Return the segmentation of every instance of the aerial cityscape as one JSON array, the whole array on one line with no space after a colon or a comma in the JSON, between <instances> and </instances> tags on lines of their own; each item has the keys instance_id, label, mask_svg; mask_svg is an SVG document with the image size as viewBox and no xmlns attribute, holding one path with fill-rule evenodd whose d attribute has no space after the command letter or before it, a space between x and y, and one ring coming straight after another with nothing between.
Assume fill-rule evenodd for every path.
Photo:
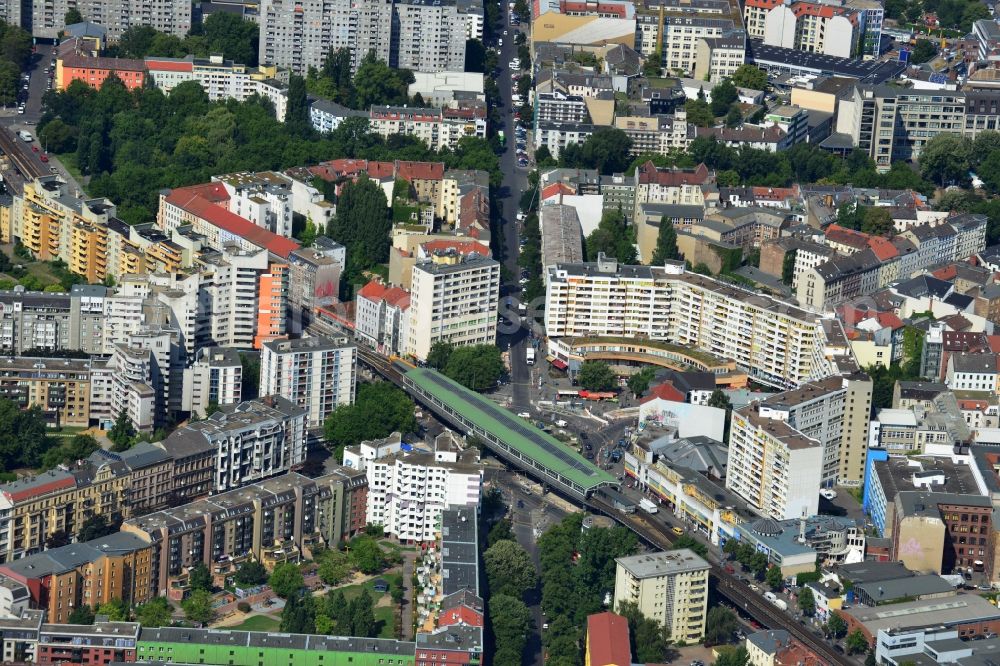
<instances>
[{"instance_id":1,"label":"aerial cityscape","mask_svg":"<svg viewBox=\"0 0 1000 666\"><path fill-rule=\"evenodd\" d=\"M0 0L0 643L4 665L157 666L995 666L1000 663L1000 18L1000 5L967 0Z\"/></svg>"}]
</instances>

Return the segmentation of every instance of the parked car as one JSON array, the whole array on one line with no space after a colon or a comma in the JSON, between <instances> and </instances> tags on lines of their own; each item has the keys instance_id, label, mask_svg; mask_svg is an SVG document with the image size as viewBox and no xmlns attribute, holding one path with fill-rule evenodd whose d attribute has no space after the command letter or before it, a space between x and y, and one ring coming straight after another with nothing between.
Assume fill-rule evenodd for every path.
<instances>
[{"instance_id":1,"label":"parked car","mask_svg":"<svg viewBox=\"0 0 1000 666\"><path fill-rule=\"evenodd\" d=\"M43 163L47 163L49 160L47 155L43 154L40 155L40 159Z\"/></svg>"}]
</instances>

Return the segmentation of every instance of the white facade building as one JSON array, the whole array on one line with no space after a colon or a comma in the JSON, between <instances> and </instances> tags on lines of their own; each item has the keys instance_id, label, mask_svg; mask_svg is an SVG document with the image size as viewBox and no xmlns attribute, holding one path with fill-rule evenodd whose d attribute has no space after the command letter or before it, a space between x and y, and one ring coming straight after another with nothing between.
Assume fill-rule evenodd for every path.
<instances>
[{"instance_id":1,"label":"white facade building","mask_svg":"<svg viewBox=\"0 0 1000 666\"><path fill-rule=\"evenodd\" d=\"M745 500L751 508L766 517L781 520L816 515L823 472L823 446L816 440L807 437L780 419L767 417L760 409L757 402L732 413L727 470L726 487Z\"/></svg>"},{"instance_id":2,"label":"white facade building","mask_svg":"<svg viewBox=\"0 0 1000 666\"><path fill-rule=\"evenodd\" d=\"M210 405L221 406L240 402L242 397L242 364L238 351L228 348L215 347L200 349L193 363L184 373L184 410L204 417L211 416L207 412Z\"/></svg>"},{"instance_id":3,"label":"white facade building","mask_svg":"<svg viewBox=\"0 0 1000 666\"><path fill-rule=\"evenodd\" d=\"M403 542L416 543L436 540L441 511L448 507L478 507L482 492L483 468L478 464L478 453L475 449L461 450L448 432L438 438L434 452L402 451L368 462L366 468L369 485L367 499L367 521L372 524L381 525L385 531Z\"/></svg>"},{"instance_id":4,"label":"white facade building","mask_svg":"<svg viewBox=\"0 0 1000 666\"><path fill-rule=\"evenodd\" d=\"M457 346L495 343L500 279L500 264L495 260L475 254L465 256L455 253L433 254L431 259L413 265L406 353L420 360L426 359L432 345L438 341L449 342Z\"/></svg>"},{"instance_id":5,"label":"white facade building","mask_svg":"<svg viewBox=\"0 0 1000 666\"><path fill-rule=\"evenodd\" d=\"M261 349L260 395L280 395L306 410L308 427L322 426L327 416L339 406L353 403L355 394L357 347L346 337L331 338L313 337L291 340L276 340L265 343Z\"/></svg>"}]
</instances>

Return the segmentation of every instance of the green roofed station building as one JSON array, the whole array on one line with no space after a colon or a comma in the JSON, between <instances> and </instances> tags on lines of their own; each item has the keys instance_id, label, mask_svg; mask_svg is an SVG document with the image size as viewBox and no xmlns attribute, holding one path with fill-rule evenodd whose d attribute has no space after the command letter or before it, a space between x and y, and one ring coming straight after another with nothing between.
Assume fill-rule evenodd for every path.
<instances>
[{"instance_id":1,"label":"green roofed station building","mask_svg":"<svg viewBox=\"0 0 1000 666\"><path fill-rule=\"evenodd\" d=\"M403 370L402 382L410 393L465 433L482 439L492 451L507 461L552 487L578 499L585 500L599 488L619 485L616 478L583 458L565 444L481 395L468 389L433 369L424 368L404 369L397 364L397 369Z\"/></svg>"},{"instance_id":2,"label":"green roofed station building","mask_svg":"<svg viewBox=\"0 0 1000 666\"><path fill-rule=\"evenodd\" d=\"M380 639L296 634L162 627L154 629L143 629L138 640L136 654L136 662L168 662L182 664L203 664L217 666L413 666L415 659L415 643L410 642Z\"/></svg>"}]
</instances>

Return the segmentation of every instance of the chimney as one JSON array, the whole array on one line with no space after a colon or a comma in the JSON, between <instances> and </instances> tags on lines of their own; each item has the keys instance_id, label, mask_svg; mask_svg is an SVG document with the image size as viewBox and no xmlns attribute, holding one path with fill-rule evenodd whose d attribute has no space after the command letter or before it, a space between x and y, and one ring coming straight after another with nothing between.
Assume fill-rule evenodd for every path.
<instances>
[{"instance_id":1,"label":"chimney","mask_svg":"<svg viewBox=\"0 0 1000 666\"><path fill-rule=\"evenodd\" d=\"M801 543L805 543L806 539L805 537L806 531L806 521L807 513L805 508L803 508L800 520L799 541Z\"/></svg>"}]
</instances>

